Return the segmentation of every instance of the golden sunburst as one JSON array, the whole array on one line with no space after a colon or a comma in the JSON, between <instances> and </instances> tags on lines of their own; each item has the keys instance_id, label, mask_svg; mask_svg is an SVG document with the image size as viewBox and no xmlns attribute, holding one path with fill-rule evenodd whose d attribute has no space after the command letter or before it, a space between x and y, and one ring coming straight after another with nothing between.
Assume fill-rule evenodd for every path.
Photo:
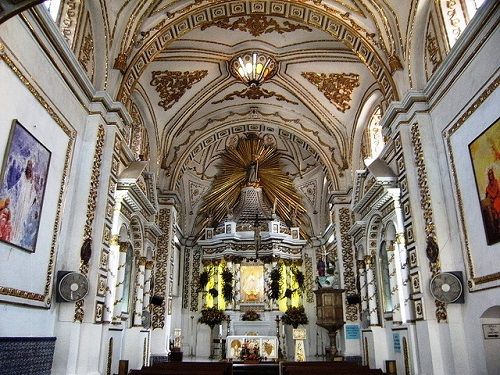
<instances>
[{"instance_id":1,"label":"golden sunburst","mask_svg":"<svg viewBox=\"0 0 500 375\"><path fill-rule=\"evenodd\" d=\"M236 206L240 197L241 189L246 186L261 186L264 195L270 204L276 206L276 214L289 225L303 227L303 222L301 218L306 211L301 202L301 197L295 188L291 179L283 172L280 160L280 154L275 148L266 144L254 134L249 134L246 139L241 139L236 146L227 148L218 165L219 173L215 178L210 191L204 198L205 203L201 209L201 212L211 216L212 226L216 226L227 214L228 210Z\"/></svg>"}]
</instances>

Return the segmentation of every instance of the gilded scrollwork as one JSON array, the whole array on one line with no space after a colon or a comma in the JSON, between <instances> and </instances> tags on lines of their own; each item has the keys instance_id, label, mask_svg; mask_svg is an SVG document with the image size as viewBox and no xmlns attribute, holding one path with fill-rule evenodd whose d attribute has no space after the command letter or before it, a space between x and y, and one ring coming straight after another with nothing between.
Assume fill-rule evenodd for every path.
<instances>
[{"instance_id":1,"label":"gilded scrollwork","mask_svg":"<svg viewBox=\"0 0 500 375\"><path fill-rule=\"evenodd\" d=\"M423 213L425 225L425 232L427 239L427 248L432 247L437 247L437 241L436 230L433 217L432 206L425 163L424 155L418 124L413 124L411 127L411 137L414 153L418 179L418 184L420 192L420 202ZM429 264L430 270L433 276L437 275L440 271L439 253L431 255L428 250ZM447 316L446 305L442 302L435 300L436 310L435 314L438 322L447 320ZM432 253L440 251L438 249Z\"/></svg>"},{"instance_id":2,"label":"gilded scrollwork","mask_svg":"<svg viewBox=\"0 0 500 375\"><path fill-rule=\"evenodd\" d=\"M208 74L207 70L192 71L194 72L184 71L185 72L177 71L152 71L152 79L150 83L156 90L159 94L161 100L158 104L165 110L167 110L173 106L184 95L186 91L192 87L192 85L198 82Z\"/></svg>"},{"instance_id":3,"label":"gilded scrollwork","mask_svg":"<svg viewBox=\"0 0 500 375\"><path fill-rule=\"evenodd\" d=\"M163 233L159 238L158 245L155 256L155 261L156 267L154 275L154 295L163 297L164 298L161 305L155 305L152 310L152 329L163 328L165 323L166 303L167 274L169 254L170 235L171 213L171 208L161 208L158 215L159 226Z\"/></svg>"},{"instance_id":4,"label":"gilded scrollwork","mask_svg":"<svg viewBox=\"0 0 500 375\"><path fill-rule=\"evenodd\" d=\"M105 133L104 128L101 124L97 132L97 137L92 168L92 173L90 183L89 196L87 206L86 222L84 228L84 239L83 237L84 247L86 242L89 242L89 247L92 240L93 223L95 215L101 167ZM74 322L82 322L84 317L84 298L75 303L75 307ZM82 274L87 275L89 270L88 262L82 259L79 270Z\"/></svg>"},{"instance_id":5,"label":"gilded scrollwork","mask_svg":"<svg viewBox=\"0 0 500 375\"><path fill-rule=\"evenodd\" d=\"M206 24L201 27L201 31L213 26L214 26L228 30L237 30L245 32L248 32L255 37L265 34L276 32L280 34L302 30L312 32L312 29L306 26L292 23L288 21L284 21L282 25L273 19L260 14L253 14L247 17L241 17L230 23L230 17L225 17L217 20L211 23Z\"/></svg>"},{"instance_id":6,"label":"gilded scrollwork","mask_svg":"<svg viewBox=\"0 0 500 375\"><path fill-rule=\"evenodd\" d=\"M347 208L340 208L339 212L340 230L340 236L342 248L342 255L344 282L344 287L346 291L346 295L351 295L357 293L355 269L354 265L355 257L351 240L351 236L348 234L351 226L351 211ZM354 304L347 304L345 314L347 321L358 321L358 307Z\"/></svg>"},{"instance_id":7,"label":"gilded scrollwork","mask_svg":"<svg viewBox=\"0 0 500 375\"><path fill-rule=\"evenodd\" d=\"M343 73L344 74L329 73L331 74L308 72L303 72L302 76L317 87L325 96L339 111L344 112L351 107L349 103L352 99L352 93L354 88L359 86L359 75L352 73L347 74Z\"/></svg>"},{"instance_id":8,"label":"gilded scrollwork","mask_svg":"<svg viewBox=\"0 0 500 375\"><path fill-rule=\"evenodd\" d=\"M223 98L219 100L212 102L212 104L217 104L227 100L232 100L236 97L253 100L257 100L262 98L266 99L275 97L274 98L279 101L283 101L291 104L298 105L298 103L293 101L286 98L282 95L275 92L264 89L258 86L252 86L245 89L239 91L235 91L227 95Z\"/></svg>"}]
</instances>

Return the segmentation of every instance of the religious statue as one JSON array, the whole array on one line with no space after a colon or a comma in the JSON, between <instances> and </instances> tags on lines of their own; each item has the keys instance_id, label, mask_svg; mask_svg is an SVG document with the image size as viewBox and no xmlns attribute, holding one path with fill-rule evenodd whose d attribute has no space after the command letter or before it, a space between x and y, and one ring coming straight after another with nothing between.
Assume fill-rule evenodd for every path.
<instances>
[{"instance_id":1,"label":"religious statue","mask_svg":"<svg viewBox=\"0 0 500 375\"><path fill-rule=\"evenodd\" d=\"M254 185L259 183L258 174L258 162L257 158L253 158L253 160L248 167L247 176L247 184L250 185Z\"/></svg>"}]
</instances>

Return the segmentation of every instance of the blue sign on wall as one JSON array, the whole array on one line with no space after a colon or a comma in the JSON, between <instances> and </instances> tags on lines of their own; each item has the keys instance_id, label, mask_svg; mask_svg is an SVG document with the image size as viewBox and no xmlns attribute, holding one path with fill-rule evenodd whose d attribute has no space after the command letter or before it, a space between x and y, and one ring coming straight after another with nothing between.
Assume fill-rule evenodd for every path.
<instances>
[{"instance_id":1,"label":"blue sign on wall","mask_svg":"<svg viewBox=\"0 0 500 375\"><path fill-rule=\"evenodd\" d=\"M401 345L400 334L398 333L393 333L393 344L394 352L397 353L401 353Z\"/></svg>"},{"instance_id":2,"label":"blue sign on wall","mask_svg":"<svg viewBox=\"0 0 500 375\"><path fill-rule=\"evenodd\" d=\"M345 325L345 333L346 339L359 339L360 337L360 330L359 325Z\"/></svg>"}]
</instances>

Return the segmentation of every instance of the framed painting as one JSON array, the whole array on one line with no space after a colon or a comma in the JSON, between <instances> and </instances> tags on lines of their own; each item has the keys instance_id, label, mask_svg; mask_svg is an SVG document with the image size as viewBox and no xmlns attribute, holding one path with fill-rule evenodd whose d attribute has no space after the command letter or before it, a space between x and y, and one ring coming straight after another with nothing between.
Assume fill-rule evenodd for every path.
<instances>
[{"instance_id":1,"label":"framed painting","mask_svg":"<svg viewBox=\"0 0 500 375\"><path fill-rule=\"evenodd\" d=\"M468 145L471 158L483 223L487 245L492 245L500 241L500 138L500 119L497 120Z\"/></svg>"},{"instance_id":2,"label":"framed painting","mask_svg":"<svg viewBox=\"0 0 500 375\"><path fill-rule=\"evenodd\" d=\"M10 133L0 177L0 241L6 242L29 252L35 252L47 178L51 156L51 152L43 145L16 120L14 120Z\"/></svg>"}]
</instances>

